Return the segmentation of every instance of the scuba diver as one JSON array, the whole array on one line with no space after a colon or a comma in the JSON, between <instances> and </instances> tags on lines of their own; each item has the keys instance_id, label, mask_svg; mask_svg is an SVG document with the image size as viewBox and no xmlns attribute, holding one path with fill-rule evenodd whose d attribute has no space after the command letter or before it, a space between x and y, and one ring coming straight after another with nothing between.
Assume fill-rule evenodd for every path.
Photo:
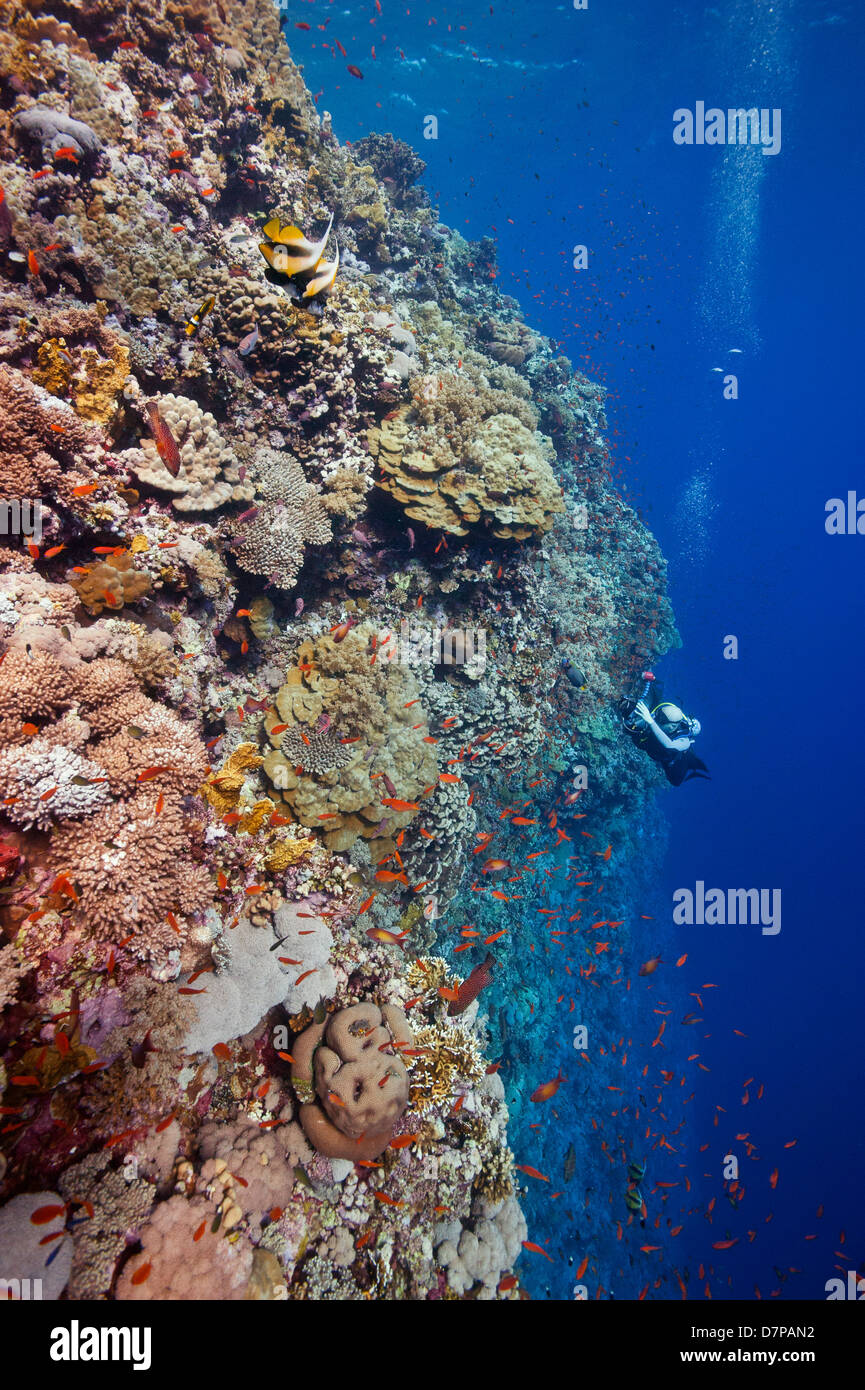
<instances>
[{"instance_id":1,"label":"scuba diver","mask_svg":"<svg viewBox=\"0 0 865 1390\"><path fill-rule=\"evenodd\" d=\"M630 735L634 744L662 767L668 781L678 787L686 780L709 777L707 767L692 750L693 742L702 729L699 721L686 716L678 706L664 699L662 689L652 672L643 672L644 687L641 694L635 699L627 698L622 700L619 707L625 729ZM652 708L646 703L651 691Z\"/></svg>"}]
</instances>

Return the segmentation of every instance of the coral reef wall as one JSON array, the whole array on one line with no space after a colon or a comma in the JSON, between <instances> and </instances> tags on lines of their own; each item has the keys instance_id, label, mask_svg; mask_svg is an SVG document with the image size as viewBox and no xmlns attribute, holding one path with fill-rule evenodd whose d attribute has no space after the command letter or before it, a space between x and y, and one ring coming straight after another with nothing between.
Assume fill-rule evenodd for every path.
<instances>
[{"instance_id":1,"label":"coral reef wall","mask_svg":"<svg viewBox=\"0 0 865 1390\"><path fill-rule=\"evenodd\" d=\"M384 134L341 148L310 98L268 0L135 0L122 10L101 0L0 1L0 502L5 523L0 575L0 1246L20 1277L37 1277L54 1249L45 1296L132 1299L518 1298L510 1272L527 1234L513 1182L504 1089L487 1053L497 972L465 1007L461 983L486 954L448 910L460 891L517 926L498 868L482 872L488 844L530 892L517 826L530 824L551 865L574 829L564 788L578 766L589 770L580 806L625 819L658 781L654 768L618 736L614 705L641 667L676 641L658 545L611 487L602 392L523 321L519 305L496 288L490 244L471 245L436 220L414 151ZM317 243L332 217L325 287L271 269L258 247L272 218ZM332 1152L351 1151L356 1125L339 1119L353 1067L378 1141L363 1162L316 1150L301 1114L324 1107ZM294 1062L294 1039L334 1037L333 1015L353 1020L304 1076ZM408 1032L382 1026L374 1063L358 1063L366 1016L408 1018ZM564 656L583 673L581 686L560 675Z\"/></svg>"}]
</instances>

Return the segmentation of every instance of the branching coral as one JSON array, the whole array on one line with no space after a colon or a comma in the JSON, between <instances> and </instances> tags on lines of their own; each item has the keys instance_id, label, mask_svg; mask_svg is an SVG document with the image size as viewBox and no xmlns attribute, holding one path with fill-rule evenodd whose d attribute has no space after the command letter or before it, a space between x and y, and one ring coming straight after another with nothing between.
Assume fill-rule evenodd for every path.
<instances>
[{"instance_id":1,"label":"branching coral","mask_svg":"<svg viewBox=\"0 0 865 1390\"><path fill-rule=\"evenodd\" d=\"M453 1096L456 1085L460 1082L470 1083L482 1080L484 1073L484 1063L473 1034L461 1026L441 1023L426 1026L416 1031L415 1042L420 1053L412 1067L410 1099L411 1108L421 1114L444 1104Z\"/></svg>"}]
</instances>

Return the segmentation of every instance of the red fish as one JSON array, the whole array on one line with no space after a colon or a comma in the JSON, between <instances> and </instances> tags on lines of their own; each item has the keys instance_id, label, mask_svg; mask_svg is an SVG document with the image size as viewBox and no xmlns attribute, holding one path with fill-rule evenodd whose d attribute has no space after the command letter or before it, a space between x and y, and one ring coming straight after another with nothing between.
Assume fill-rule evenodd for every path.
<instances>
[{"instance_id":1,"label":"red fish","mask_svg":"<svg viewBox=\"0 0 865 1390\"><path fill-rule=\"evenodd\" d=\"M65 1205L46 1205L35 1210L31 1215L30 1222L35 1225L41 1225L49 1222L62 1215L65 1215L66 1209Z\"/></svg>"},{"instance_id":2,"label":"red fish","mask_svg":"<svg viewBox=\"0 0 865 1390\"><path fill-rule=\"evenodd\" d=\"M420 1136L418 1133L410 1133L399 1136L391 1141L389 1145L390 1149L398 1150L408 1146L416 1142Z\"/></svg>"},{"instance_id":3,"label":"red fish","mask_svg":"<svg viewBox=\"0 0 865 1390\"><path fill-rule=\"evenodd\" d=\"M170 429L161 415L155 402L148 402L145 406L158 455L172 476L176 478L179 474L181 463L180 451Z\"/></svg>"},{"instance_id":4,"label":"red fish","mask_svg":"<svg viewBox=\"0 0 865 1390\"><path fill-rule=\"evenodd\" d=\"M560 1086L565 1079L564 1075L560 1073L554 1079L540 1085L531 1096L530 1100L535 1103L541 1103L553 1097L557 1092Z\"/></svg>"},{"instance_id":5,"label":"red fish","mask_svg":"<svg viewBox=\"0 0 865 1390\"><path fill-rule=\"evenodd\" d=\"M516 1165L519 1170L532 1177L549 1183L550 1180L548 1176L543 1174L531 1166L518 1164Z\"/></svg>"},{"instance_id":6,"label":"red fish","mask_svg":"<svg viewBox=\"0 0 865 1390\"><path fill-rule=\"evenodd\" d=\"M526 1249L535 1253L538 1253L551 1262L554 1262L551 1256L540 1246L533 1242L527 1241L523 1241L522 1246Z\"/></svg>"},{"instance_id":7,"label":"red fish","mask_svg":"<svg viewBox=\"0 0 865 1390\"><path fill-rule=\"evenodd\" d=\"M492 979L492 972L491 967L496 963L492 953L488 953L484 961L473 969L470 975L459 987L456 994L456 998L449 1003L448 1012L449 1016L455 1016L463 1013L485 987L490 984Z\"/></svg>"}]
</instances>

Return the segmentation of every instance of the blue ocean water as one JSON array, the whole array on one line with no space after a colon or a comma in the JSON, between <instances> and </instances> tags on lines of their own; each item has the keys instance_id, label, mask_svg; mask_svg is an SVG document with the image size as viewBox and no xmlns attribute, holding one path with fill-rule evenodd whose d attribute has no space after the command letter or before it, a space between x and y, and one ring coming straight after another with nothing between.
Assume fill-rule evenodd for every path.
<instances>
[{"instance_id":1,"label":"blue ocean water","mask_svg":"<svg viewBox=\"0 0 865 1390\"><path fill-rule=\"evenodd\" d=\"M677 1271L690 1296L824 1299L827 1279L865 1262L859 1179L864 1156L859 1100L863 1074L855 1031L862 959L858 909L861 830L862 537L826 535L825 503L862 485L861 329L862 115L858 94L865 21L853 3L605 4L390 3L343 6L296 2L284 16L292 52L342 141L385 129L412 144L428 163L424 181L445 220L471 238L495 239L499 284L578 366L606 385L618 483L656 534L669 561L670 592L684 646L661 664L667 691L703 722L700 749L713 778L664 793L632 827L631 860L621 868L617 914L632 921L625 987L566 1013L527 912L520 925L525 951L493 1018L493 1040L502 1049L515 1157L552 1180L525 1179L529 1238L548 1253L520 1258L520 1276L534 1297L572 1298L576 1269L588 1254L587 1297L680 1298ZM697 104L782 110L780 151L673 144L673 111ZM672 893L696 885L782 890L782 930L774 936L752 926L674 926ZM616 1229L625 1221L619 1134L630 1156L647 1160L645 1228ZM744 1197L733 1207L724 1191L725 1155L738 1156ZM573 1046L573 1022L582 1017L597 1044L584 1064ZM529 1095L562 1069L566 1078L552 1101L533 1105ZM665 964L642 980L635 966L659 953ZM659 1067L671 1072L658 1122ZM722 381L736 374L739 399L723 399ZM573 270L575 246L587 246L588 270ZM725 638L738 638L738 660L724 659ZM575 1175L565 1182L562 1165L572 1144ZM437 139L424 138L427 117L437 118ZM668 1020L661 1046L651 1047L661 1018ZM654 858L668 834L662 867Z\"/></svg>"}]
</instances>

